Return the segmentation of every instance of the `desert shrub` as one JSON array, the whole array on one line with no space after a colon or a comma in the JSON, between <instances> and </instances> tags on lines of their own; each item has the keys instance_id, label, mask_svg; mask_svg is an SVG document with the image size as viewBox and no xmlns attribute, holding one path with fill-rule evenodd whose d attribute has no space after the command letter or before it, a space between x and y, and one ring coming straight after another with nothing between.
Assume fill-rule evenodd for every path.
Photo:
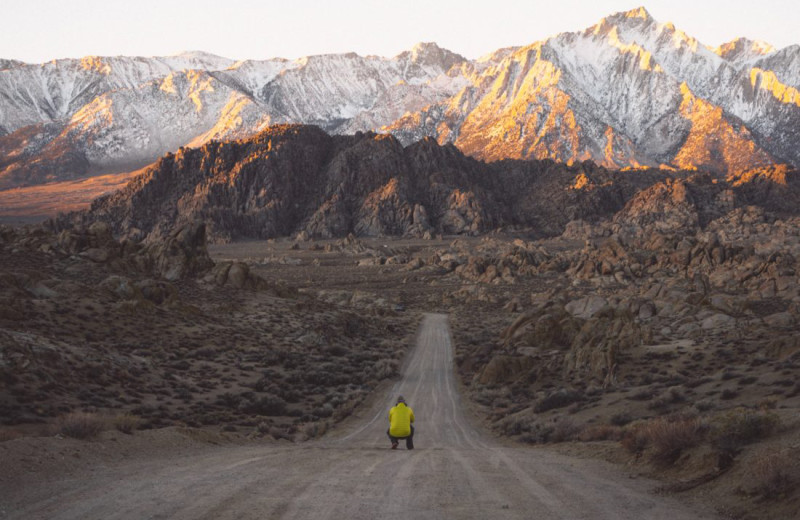
<instances>
[{"instance_id":1,"label":"desert shrub","mask_svg":"<svg viewBox=\"0 0 800 520\"><path fill-rule=\"evenodd\" d=\"M704 438L707 428L705 424L698 418L681 416L665 416L643 423L638 423L623 436L622 443L627 450L637 454L641 453L648 447L652 448L651 458L655 462L663 464L672 464L679 458L683 451L699 444Z\"/></svg>"},{"instance_id":2,"label":"desert shrub","mask_svg":"<svg viewBox=\"0 0 800 520\"><path fill-rule=\"evenodd\" d=\"M264 421L261 421L256 425L255 430L258 434L263 435L268 434L271 427L271 426L268 422Z\"/></svg>"},{"instance_id":3,"label":"desert shrub","mask_svg":"<svg viewBox=\"0 0 800 520\"><path fill-rule=\"evenodd\" d=\"M583 429L578 436L578 439L585 442L608 440L621 440L622 436L622 430L618 426L608 425L592 425Z\"/></svg>"},{"instance_id":4,"label":"desert shrub","mask_svg":"<svg viewBox=\"0 0 800 520\"><path fill-rule=\"evenodd\" d=\"M287 411L287 402L277 396L271 395L266 395L254 401L247 401L242 408L245 413L269 416L278 416L285 415Z\"/></svg>"},{"instance_id":5,"label":"desert shrub","mask_svg":"<svg viewBox=\"0 0 800 520\"><path fill-rule=\"evenodd\" d=\"M581 427L576 424L572 419L566 418L562 418L554 424L549 440L556 443L563 442L575 439L581 431Z\"/></svg>"},{"instance_id":6,"label":"desert shrub","mask_svg":"<svg viewBox=\"0 0 800 520\"><path fill-rule=\"evenodd\" d=\"M104 421L95 414L82 412L72 412L62 416L57 420L56 427L58 432L67 436L79 439L88 439L96 436L104 429Z\"/></svg>"},{"instance_id":7,"label":"desert shrub","mask_svg":"<svg viewBox=\"0 0 800 520\"><path fill-rule=\"evenodd\" d=\"M620 427L629 424L632 420L631 415L627 412L621 412L611 416L609 421L611 425Z\"/></svg>"},{"instance_id":8,"label":"desert shrub","mask_svg":"<svg viewBox=\"0 0 800 520\"><path fill-rule=\"evenodd\" d=\"M510 415L502 419L498 424L500 431L504 434L510 436L520 435L524 433L529 432L534 428L535 421L531 416L523 414L517 414L513 415Z\"/></svg>"},{"instance_id":9,"label":"desert shrub","mask_svg":"<svg viewBox=\"0 0 800 520\"><path fill-rule=\"evenodd\" d=\"M542 413L554 409L565 407L584 399L583 394L579 392L565 389L561 389L550 394L543 398L535 405L534 410L537 413Z\"/></svg>"},{"instance_id":10,"label":"desert shrub","mask_svg":"<svg viewBox=\"0 0 800 520\"><path fill-rule=\"evenodd\" d=\"M326 418L332 416L334 411L333 407L330 403L326 403L321 406L314 409L312 413L317 416L322 418Z\"/></svg>"},{"instance_id":11,"label":"desert shrub","mask_svg":"<svg viewBox=\"0 0 800 520\"><path fill-rule=\"evenodd\" d=\"M779 423L779 417L772 412L751 410L744 408L737 408L714 418L712 433L712 440L715 446L725 452L736 452L743 446L767 437L775 430Z\"/></svg>"},{"instance_id":12,"label":"desert shrub","mask_svg":"<svg viewBox=\"0 0 800 520\"><path fill-rule=\"evenodd\" d=\"M554 431L554 427L549 425L545 425L538 423L533 423L528 432L524 433L520 436L520 440L527 443L534 444L540 444L550 442L552 439L552 435Z\"/></svg>"},{"instance_id":13,"label":"desert shrub","mask_svg":"<svg viewBox=\"0 0 800 520\"><path fill-rule=\"evenodd\" d=\"M113 426L119 431L126 434L130 434L134 431L140 428L142 422L141 418L133 414L125 413L116 416L113 420Z\"/></svg>"},{"instance_id":14,"label":"desert shrub","mask_svg":"<svg viewBox=\"0 0 800 520\"><path fill-rule=\"evenodd\" d=\"M705 399L694 402L694 408L701 412L709 411L713 409L717 406L714 401L710 399Z\"/></svg>"},{"instance_id":15,"label":"desert shrub","mask_svg":"<svg viewBox=\"0 0 800 520\"><path fill-rule=\"evenodd\" d=\"M684 450L696 446L703 438L707 429L704 423L695 417L661 417L648 423L645 432L653 449L652 457L655 462L670 464L677 460Z\"/></svg>"},{"instance_id":16,"label":"desert shrub","mask_svg":"<svg viewBox=\"0 0 800 520\"><path fill-rule=\"evenodd\" d=\"M645 428L646 423L642 422L636 422L628 427L623 434L620 441L622 446L628 451L637 455L638 456L646 449L649 442L649 438L645 432Z\"/></svg>"},{"instance_id":17,"label":"desert shrub","mask_svg":"<svg viewBox=\"0 0 800 520\"><path fill-rule=\"evenodd\" d=\"M309 438L316 438L321 436L325 434L327 430L328 426L327 422L323 421L316 422L308 423L303 427L303 433Z\"/></svg>"},{"instance_id":18,"label":"desert shrub","mask_svg":"<svg viewBox=\"0 0 800 520\"><path fill-rule=\"evenodd\" d=\"M758 408L763 411L770 410L777 408L778 401L777 397L773 396L769 396L761 400L758 404Z\"/></svg>"},{"instance_id":19,"label":"desert shrub","mask_svg":"<svg viewBox=\"0 0 800 520\"><path fill-rule=\"evenodd\" d=\"M338 422L351 415L353 411L358 405L361 401L361 397L359 394L355 394L354 396L336 407L333 413L332 417L333 421Z\"/></svg>"},{"instance_id":20,"label":"desert shrub","mask_svg":"<svg viewBox=\"0 0 800 520\"><path fill-rule=\"evenodd\" d=\"M237 408L242 400L242 396L234 394L230 392L226 392L218 396L217 396L215 404L227 408Z\"/></svg>"},{"instance_id":21,"label":"desert shrub","mask_svg":"<svg viewBox=\"0 0 800 520\"><path fill-rule=\"evenodd\" d=\"M775 498L784 494L794 488L793 458L780 453L774 453L760 456L751 466L751 475L753 486L753 491L766 498Z\"/></svg>"},{"instance_id":22,"label":"desert shrub","mask_svg":"<svg viewBox=\"0 0 800 520\"><path fill-rule=\"evenodd\" d=\"M653 390L649 389L643 389L633 394L628 397L629 400L644 401L651 400L654 396Z\"/></svg>"},{"instance_id":23,"label":"desert shrub","mask_svg":"<svg viewBox=\"0 0 800 520\"><path fill-rule=\"evenodd\" d=\"M672 404L682 403L686 400L685 396L680 386L672 386L664 392L655 400L648 404L648 409L654 409L665 408Z\"/></svg>"},{"instance_id":24,"label":"desert shrub","mask_svg":"<svg viewBox=\"0 0 800 520\"><path fill-rule=\"evenodd\" d=\"M399 364L397 360L391 359L381 359L372 367L371 376L375 379L380 380L394 377L398 372Z\"/></svg>"},{"instance_id":25,"label":"desert shrub","mask_svg":"<svg viewBox=\"0 0 800 520\"><path fill-rule=\"evenodd\" d=\"M293 440L292 434L287 430L281 427L274 426L270 428L269 433L275 440L285 439L286 440Z\"/></svg>"}]
</instances>

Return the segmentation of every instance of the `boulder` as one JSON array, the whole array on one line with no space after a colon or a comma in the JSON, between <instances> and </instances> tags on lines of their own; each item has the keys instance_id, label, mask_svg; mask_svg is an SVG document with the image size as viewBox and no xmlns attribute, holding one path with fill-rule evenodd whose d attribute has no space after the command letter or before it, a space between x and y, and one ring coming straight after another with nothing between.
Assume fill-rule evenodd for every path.
<instances>
[{"instance_id":1,"label":"boulder","mask_svg":"<svg viewBox=\"0 0 800 520\"><path fill-rule=\"evenodd\" d=\"M724 313L716 313L702 320L701 327L706 330L721 329L735 326L736 322L736 319Z\"/></svg>"},{"instance_id":2,"label":"boulder","mask_svg":"<svg viewBox=\"0 0 800 520\"><path fill-rule=\"evenodd\" d=\"M206 250L205 225L200 220L180 227L164 240L151 243L146 249L146 254L151 257L155 273L167 280L174 281L191 276L197 275L207 271L214 265Z\"/></svg>"},{"instance_id":3,"label":"boulder","mask_svg":"<svg viewBox=\"0 0 800 520\"><path fill-rule=\"evenodd\" d=\"M608 302L605 298L599 296L591 295L570 302L565 305L565 308L569 313L578 318L587 319L591 318L605 309L609 307Z\"/></svg>"}]
</instances>

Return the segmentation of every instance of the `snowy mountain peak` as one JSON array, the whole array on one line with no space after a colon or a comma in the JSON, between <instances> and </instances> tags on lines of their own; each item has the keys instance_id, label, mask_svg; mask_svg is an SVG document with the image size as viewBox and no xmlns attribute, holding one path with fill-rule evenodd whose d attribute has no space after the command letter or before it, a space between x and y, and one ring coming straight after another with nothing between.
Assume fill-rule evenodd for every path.
<instances>
[{"instance_id":1,"label":"snowy mountain peak","mask_svg":"<svg viewBox=\"0 0 800 520\"><path fill-rule=\"evenodd\" d=\"M738 63L758 59L772 53L776 50L772 45L766 42L741 37L723 44L711 50L716 54L725 59L731 62Z\"/></svg>"},{"instance_id":2,"label":"snowy mountain peak","mask_svg":"<svg viewBox=\"0 0 800 520\"><path fill-rule=\"evenodd\" d=\"M626 18L636 18L651 21L653 19L649 12L648 12L644 6L640 6L631 10L630 10L623 13Z\"/></svg>"},{"instance_id":3,"label":"snowy mountain peak","mask_svg":"<svg viewBox=\"0 0 800 520\"><path fill-rule=\"evenodd\" d=\"M435 43L431 42L419 42L412 47L409 51L404 51L394 58L401 61L409 60L410 62L420 66L428 66L440 68L445 71L454 65L467 61L466 58L441 47Z\"/></svg>"},{"instance_id":4,"label":"snowy mountain peak","mask_svg":"<svg viewBox=\"0 0 800 520\"><path fill-rule=\"evenodd\" d=\"M102 57L96 56L86 56L81 59L81 67L87 71L92 71L106 76L111 74L111 67L107 60Z\"/></svg>"},{"instance_id":5,"label":"snowy mountain peak","mask_svg":"<svg viewBox=\"0 0 800 520\"><path fill-rule=\"evenodd\" d=\"M651 24L655 23L655 21L647 10L643 7L639 7L628 11L622 11L603 18L600 23L629 27L646 27Z\"/></svg>"}]
</instances>

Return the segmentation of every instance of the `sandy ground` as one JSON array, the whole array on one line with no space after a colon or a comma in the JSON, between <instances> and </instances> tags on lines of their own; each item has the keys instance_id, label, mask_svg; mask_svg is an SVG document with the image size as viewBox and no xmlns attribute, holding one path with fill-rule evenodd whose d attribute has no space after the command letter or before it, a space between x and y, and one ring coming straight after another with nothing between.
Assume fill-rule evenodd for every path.
<instances>
[{"instance_id":1,"label":"sandy ground","mask_svg":"<svg viewBox=\"0 0 800 520\"><path fill-rule=\"evenodd\" d=\"M60 212L69 212L88 208L92 200L102 195L121 189L135 176L143 172L143 168L132 172L116 173L81 179L6 190L0 191L0 223L6 223L13 224L38 222L47 218L55 216Z\"/></svg>"},{"instance_id":2,"label":"sandy ground","mask_svg":"<svg viewBox=\"0 0 800 520\"><path fill-rule=\"evenodd\" d=\"M654 482L632 477L600 461L574 459L539 449L507 446L483 433L473 422L463 406L454 379L452 346L445 315L429 314L423 321L416 345L407 362L403 377L388 393L321 440L297 445L213 446L91 465L69 473L53 471L14 480L5 472L0 489L0 517L11 519L174 518L196 519L257 518L316 518L320 519L427 518L652 519L685 519L716 518L710 511L698 511L673 498L653 495ZM417 416L416 450L390 450L386 434L386 412L398 394L404 395Z\"/></svg>"}]
</instances>

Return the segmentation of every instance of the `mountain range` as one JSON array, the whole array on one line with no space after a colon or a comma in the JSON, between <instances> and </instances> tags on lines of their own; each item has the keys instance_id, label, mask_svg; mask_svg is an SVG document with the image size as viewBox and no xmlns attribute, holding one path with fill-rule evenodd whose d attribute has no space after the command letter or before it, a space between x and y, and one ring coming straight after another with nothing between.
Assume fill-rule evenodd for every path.
<instances>
[{"instance_id":1,"label":"mountain range","mask_svg":"<svg viewBox=\"0 0 800 520\"><path fill-rule=\"evenodd\" d=\"M295 60L237 61L196 51L168 57L85 57L33 65L0 59L0 189L135 169L183 146L196 147L212 141L243 139L279 122L315 124L331 134L348 134L370 130L393 134L403 146L428 136L443 144L450 143L474 158L490 161L502 159L551 159L569 164L589 160L608 168L662 167L686 170L704 170L725 178L776 163L800 164L800 45L777 50L765 43L739 39L712 49L668 23L658 23L643 7L607 17L583 31L560 34L527 46L501 49L473 61L427 42L391 58L350 54L311 56Z\"/></svg>"}]
</instances>

